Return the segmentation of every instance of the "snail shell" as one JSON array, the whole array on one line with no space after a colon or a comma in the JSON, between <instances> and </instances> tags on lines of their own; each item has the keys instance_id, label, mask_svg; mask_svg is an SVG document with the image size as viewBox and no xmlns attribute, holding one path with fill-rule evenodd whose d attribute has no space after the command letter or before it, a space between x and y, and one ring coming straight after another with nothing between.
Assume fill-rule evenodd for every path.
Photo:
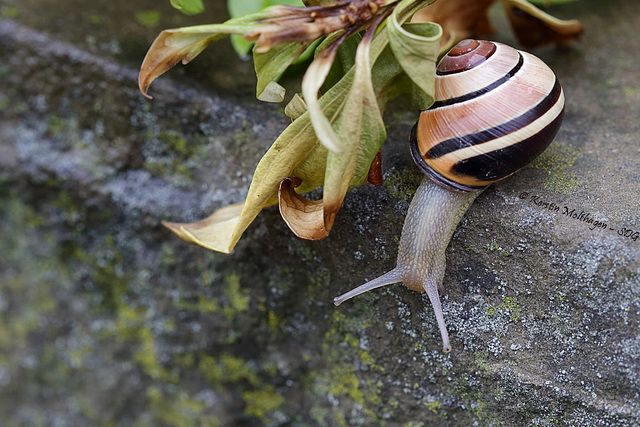
<instances>
[{"instance_id":1,"label":"snail shell","mask_svg":"<svg viewBox=\"0 0 640 427\"><path fill-rule=\"evenodd\" d=\"M537 57L497 42L470 40L464 40L452 49L439 63L435 82L435 102L431 108L422 112L411 136L411 152L418 167L435 182L453 191L474 191L507 177L528 164L548 147L559 129L564 111L564 95L558 80L550 68Z\"/></svg>"},{"instance_id":2,"label":"snail shell","mask_svg":"<svg viewBox=\"0 0 640 427\"><path fill-rule=\"evenodd\" d=\"M564 95L556 76L543 62L534 56L499 43L464 39L439 62L435 84L435 102L431 108L422 112L410 135L411 151L417 165L426 175L416 192L409 208L402 231L396 265L392 270L334 299L336 305L364 292L401 281L411 290L426 292L435 312L445 352L451 351L451 347L439 297L445 271L445 251L459 221L482 189L494 182L504 179L529 163L551 143L561 124L564 108Z\"/></svg>"}]
</instances>

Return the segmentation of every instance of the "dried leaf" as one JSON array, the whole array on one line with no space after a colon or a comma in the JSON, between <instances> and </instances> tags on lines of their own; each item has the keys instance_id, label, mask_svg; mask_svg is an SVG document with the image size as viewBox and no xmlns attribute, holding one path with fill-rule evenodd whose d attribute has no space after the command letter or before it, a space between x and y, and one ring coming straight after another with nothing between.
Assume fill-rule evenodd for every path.
<instances>
[{"instance_id":1,"label":"dried leaf","mask_svg":"<svg viewBox=\"0 0 640 427\"><path fill-rule=\"evenodd\" d=\"M139 88L144 95L150 98L147 92L150 85L156 78L180 62L184 64L188 63L212 43L228 35L243 35L247 40L256 41L254 53L258 78L257 93L259 99L281 101L285 91L275 84L275 79L293 62L304 53L306 47L319 38L345 28L354 33L360 25L364 25L373 15L372 11L378 9L374 2L358 0L359 8L355 12L350 9L352 2L344 2L339 6L297 7L280 5L270 7L258 12L231 19L221 24L195 26L162 31L150 48L143 62L139 76Z\"/></svg>"},{"instance_id":2,"label":"dried leaf","mask_svg":"<svg viewBox=\"0 0 640 427\"><path fill-rule=\"evenodd\" d=\"M295 94L287 105L284 110L285 115L293 120L295 120L305 113L307 110L306 104L300 94Z\"/></svg>"},{"instance_id":3,"label":"dried leaf","mask_svg":"<svg viewBox=\"0 0 640 427\"><path fill-rule=\"evenodd\" d=\"M230 253L233 248L231 235L236 226L243 208L244 203L230 205L218 210L209 217L195 223L176 223L163 221L162 224L183 240L194 243L212 250L225 253Z\"/></svg>"},{"instance_id":4,"label":"dried leaf","mask_svg":"<svg viewBox=\"0 0 640 427\"><path fill-rule=\"evenodd\" d=\"M331 6L336 4L340 2L342 0L303 0L303 3L307 6L311 7L312 6Z\"/></svg>"},{"instance_id":5,"label":"dried leaf","mask_svg":"<svg viewBox=\"0 0 640 427\"><path fill-rule=\"evenodd\" d=\"M585 29L578 20L560 20L542 11L531 4L524 0L501 0L506 13L509 19L513 29L519 41L524 47L529 49L551 43L564 44L578 39Z\"/></svg>"},{"instance_id":6,"label":"dried leaf","mask_svg":"<svg viewBox=\"0 0 640 427\"><path fill-rule=\"evenodd\" d=\"M138 79L139 90L147 97L151 98L147 92L150 85L154 80L180 62L187 64L197 56L212 43L231 34L244 34L261 24L255 24L274 15L270 9L258 13L230 20L222 24L205 25L173 29L162 31L152 44L143 61Z\"/></svg>"},{"instance_id":7,"label":"dried leaf","mask_svg":"<svg viewBox=\"0 0 640 427\"><path fill-rule=\"evenodd\" d=\"M301 181L294 182L291 178L286 178L281 182L279 190L279 209L282 217L289 227L297 237L308 240L321 240L327 237L329 233L324 227L324 221L323 204L322 200L312 201L305 198L296 193L294 189Z\"/></svg>"}]
</instances>

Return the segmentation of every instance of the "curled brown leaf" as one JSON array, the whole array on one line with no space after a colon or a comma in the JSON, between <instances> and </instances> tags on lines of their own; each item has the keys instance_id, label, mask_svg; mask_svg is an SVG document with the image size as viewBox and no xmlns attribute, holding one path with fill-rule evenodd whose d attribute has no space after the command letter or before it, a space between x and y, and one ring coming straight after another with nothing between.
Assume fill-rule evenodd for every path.
<instances>
[{"instance_id":1,"label":"curled brown leaf","mask_svg":"<svg viewBox=\"0 0 640 427\"><path fill-rule=\"evenodd\" d=\"M282 217L289 227L297 237L308 240L321 240L327 237L329 233L324 226L324 221L323 200L314 201L306 199L295 192L295 188L300 185L300 180L296 178L287 178L281 181L278 194L279 202L279 209Z\"/></svg>"}]
</instances>

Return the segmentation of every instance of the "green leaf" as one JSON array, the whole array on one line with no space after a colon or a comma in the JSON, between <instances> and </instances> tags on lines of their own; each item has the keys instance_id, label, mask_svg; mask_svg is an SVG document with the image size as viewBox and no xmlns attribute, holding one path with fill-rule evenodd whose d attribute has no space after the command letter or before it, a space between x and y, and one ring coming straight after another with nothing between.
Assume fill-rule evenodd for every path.
<instances>
[{"instance_id":1,"label":"green leaf","mask_svg":"<svg viewBox=\"0 0 640 427\"><path fill-rule=\"evenodd\" d=\"M264 53L254 53L254 63L257 79L256 93L259 100L270 102L280 102L284 99L285 91L276 81L281 74L299 57L303 54L309 44L307 43L303 44L294 42L279 44L273 47L268 51Z\"/></svg>"},{"instance_id":2,"label":"green leaf","mask_svg":"<svg viewBox=\"0 0 640 427\"><path fill-rule=\"evenodd\" d=\"M191 15L198 14L204 11L204 6L201 0L170 0L172 6L187 15Z\"/></svg>"},{"instance_id":3,"label":"green leaf","mask_svg":"<svg viewBox=\"0 0 640 427\"><path fill-rule=\"evenodd\" d=\"M323 111L318 99L318 92L325 81L328 74L331 69L337 50L337 44L333 43L322 51L315 59L308 68L302 80L302 92L306 102L313 127L319 141L328 149L334 152L338 153L342 151L343 145L335 131L325 111Z\"/></svg>"},{"instance_id":4,"label":"green leaf","mask_svg":"<svg viewBox=\"0 0 640 427\"><path fill-rule=\"evenodd\" d=\"M420 91L421 96L417 97L423 105L418 106L422 109L427 109L433 102L432 96L434 89L435 71L440 45L440 39L442 35L442 28L434 23L402 24L417 8L415 1L408 1L404 0L398 5L387 22L388 28L389 42L398 62ZM434 1L422 1L422 5L431 3Z\"/></svg>"},{"instance_id":5,"label":"green leaf","mask_svg":"<svg viewBox=\"0 0 640 427\"><path fill-rule=\"evenodd\" d=\"M343 42L339 48L336 57L321 89L322 92L326 92L341 79L344 75L348 73L355 64L355 59L358 45L362 37L360 34L354 34ZM324 48L327 42L332 42L331 38L327 38L318 46L317 50L320 51Z\"/></svg>"}]
</instances>

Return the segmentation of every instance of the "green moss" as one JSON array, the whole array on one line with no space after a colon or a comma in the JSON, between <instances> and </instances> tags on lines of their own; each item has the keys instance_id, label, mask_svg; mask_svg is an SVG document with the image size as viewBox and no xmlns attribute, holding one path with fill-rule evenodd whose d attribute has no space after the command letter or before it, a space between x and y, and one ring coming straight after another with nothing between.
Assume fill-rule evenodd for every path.
<instances>
[{"instance_id":1,"label":"green moss","mask_svg":"<svg viewBox=\"0 0 640 427\"><path fill-rule=\"evenodd\" d=\"M476 351L474 354L474 359L476 364L481 371L486 372L490 372L491 368L487 361L489 355L488 352L484 352ZM491 315L495 314L495 309L494 307L494 312L490 314L488 313L486 314Z\"/></svg>"},{"instance_id":2,"label":"green moss","mask_svg":"<svg viewBox=\"0 0 640 427\"><path fill-rule=\"evenodd\" d=\"M139 328L136 335L139 342L138 346L133 354L133 358L139 365L144 373L148 375L153 379L165 382L176 383L178 382L178 378L176 374L162 367L159 362L157 356L157 351L155 345L155 338L151 330L143 327L144 328Z\"/></svg>"},{"instance_id":3,"label":"green moss","mask_svg":"<svg viewBox=\"0 0 640 427\"><path fill-rule=\"evenodd\" d=\"M250 301L249 292L247 289L242 289L240 285L240 279L238 275L234 273L229 273L226 277L226 286L224 291L227 301L227 305L222 309L223 313L228 320L233 319L238 313L248 310Z\"/></svg>"},{"instance_id":4,"label":"green moss","mask_svg":"<svg viewBox=\"0 0 640 427\"><path fill-rule=\"evenodd\" d=\"M466 249L467 252L474 253L478 253L480 252L478 248L475 244L470 244Z\"/></svg>"},{"instance_id":5,"label":"green moss","mask_svg":"<svg viewBox=\"0 0 640 427\"><path fill-rule=\"evenodd\" d=\"M9 97L5 96L4 94L0 94L0 112L6 111L7 110L9 106L11 101L10 101Z\"/></svg>"},{"instance_id":6,"label":"green moss","mask_svg":"<svg viewBox=\"0 0 640 427\"><path fill-rule=\"evenodd\" d=\"M361 406L364 406L364 394L359 386L359 381L355 374L352 366L344 365L336 365L331 368L330 380L328 392L335 397L342 396L348 396L352 401Z\"/></svg>"},{"instance_id":7,"label":"green moss","mask_svg":"<svg viewBox=\"0 0 640 427\"><path fill-rule=\"evenodd\" d=\"M169 131L163 131L156 134L152 132L147 133L146 137L147 141L144 148L145 154L145 159L144 168L155 175L162 176L171 180L176 185L186 185L191 183L193 178L193 173L199 162L194 160L205 156L204 150L206 150L207 142L200 137L195 137L185 138L183 134L171 130Z\"/></svg>"},{"instance_id":8,"label":"green moss","mask_svg":"<svg viewBox=\"0 0 640 427\"><path fill-rule=\"evenodd\" d=\"M507 311L512 321L517 322L520 318L522 309L515 299L508 297L506 297L500 305L496 306L492 306L487 309L487 316L491 316L495 315L498 310Z\"/></svg>"},{"instance_id":9,"label":"green moss","mask_svg":"<svg viewBox=\"0 0 640 427\"><path fill-rule=\"evenodd\" d=\"M261 419L263 419L269 414L277 410L283 406L286 400L280 395L276 393L273 386L269 385L265 389L244 391L242 395L245 402L245 414Z\"/></svg>"},{"instance_id":10,"label":"green moss","mask_svg":"<svg viewBox=\"0 0 640 427\"><path fill-rule=\"evenodd\" d=\"M548 175L543 184L545 188L565 194L570 194L572 190L581 183L577 178L566 171L572 167L577 159L582 156L581 151L557 144L552 144L549 148L532 163L531 167L539 170L546 171Z\"/></svg>"},{"instance_id":11,"label":"green moss","mask_svg":"<svg viewBox=\"0 0 640 427\"><path fill-rule=\"evenodd\" d=\"M218 357L203 355L199 363L198 367L208 382L219 391L223 390L223 384L227 383L234 384L245 381L254 386L261 384L261 380L256 373L245 360L237 357L229 353L224 353Z\"/></svg>"},{"instance_id":12,"label":"green moss","mask_svg":"<svg viewBox=\"0 0 640 427\"><path fill-rule=\"evenodd\" d=\"M395 198L410 201L421 182L423 177L423 175L416 171L415 168L405 168L401 170L396 170L385 179L383 184L386 191Z\"/></svg>"},{"instance_id":13,"label":"green moss","mask_svg":"<svg viewBox=\"0 0 640 427\"><path fill-rule=\"evenodd\" d=\"M60 209L65 220L69 223L74 223L82 218L82 208L77 204L68 191L61 190L58 194L56 199L52 200L51 204L56 207Z\"/></svg>"},{"instance_id":14,"label":"green moss","mask_svg":"<svg viewBox=\"0 0 640 427\"><path fill-rule=\"evenodd\" d=\"M543 185L547 189L551 190L565 194L570 194L581 182L574 176L570 174L562 172L556 172L550 176L545 180Z\"/></svg>"},{"instance_id":15,"label":"green moss","mask_svg":"<svg viewBox=\"0 0 640 427\"><path fill-rule=\"evenodd\" d=\"M158 140L170 150L174 153L179 154L183 156L190 156L193 154L195 147L194 145L188 143L186 139L181 135L174 131L163 131L158 134Z\"/></svg>"},{"instance_id":16,"label":"green moss","mask_svg":"<svg viewBox=\"0 0 640 427\"><path fill-rule=\"evenodd\" d=\"M221 393L228 393L229 387L240 387L245 388L242 392L242 397L245 403L245 413L250 416L259 418L264 422L269 415L283 406L285 402L284 398L276 392L273 386L265 384L261 376L273 377L277 375L277 368L274 363L265 362L260 365L246 360L229 353L223 353L216 357L208 355L201 355L198 366L206 381L216 390Z\"/></svg>"},{"instance_id":17,"label":"green moss","mask_svg":"<svg viewBox=\"0 0 640 427\"><path fill-rule=\"evenodd\" d=\"M88 16L88 19L91 24L100 24L104 22L104 17L100 15L94 14L92 14Z\"/></svg>"},{"instance_id":18,"label":"green moss","mask_svg":"<svg viewBox=\"0 0 640 427\"><path fill-rule=\"evenodd\" d=\"M281 330L282 326L286 323L286 318L279 316L273 311L269 310L267 313L267 323L270 333L273 335L277 334Z\"/></svg>"},{"instance_id":19,"label":"green moss","mask_svg":"<svg viewBox=\"0 0 640 427\"><path fill-rule=\"evenodd\" d=\"M441 415L443 414L442 407L441 403L437 400L435 400L431 402L425 402L425 405L430 412Z\"/></svg>"},{"instance_id":20,"label":"green moss","mask_svg":"<svg viewBox=\"0 0 640 427\"><path fill-rule=\"evenodd\" d=\"M371 353L362 347L360 338L372 324L373 320L370 310L360 316L348 316L340 310L335 310L332 315L330 326L325 333L322 348L323 353L322 357L332 368L318 372L314 372L309 380L315 396L330 396L340 403L340 410L330 410L321 405L315 406L311 411L317 423L325 425L351 425L353 421L348 419L346 414L358 413L358 419L364 416L365 424L376 425L380 421L376 414L383 405L381 397L383 390L383 383L374 377L360 378L354 364L355 361L369 367L369 372L375 371L383 373L385 368L376 364L374 357ZM393 407L389 407L387 411L393 411Z\"/></svg>"},{"instance_id":21,"label":"green moss","mask_svg":"<svg viewBox=\"0 0 640 427\"><path fill-rule=\"evenodd\" d=\"M217 417L205 413L206 408L204 403L187 395L184 391L178 391L177 396L173 394L166 396L160 388L152 386L147 389L147 397L149 406L155 419L153 424L187 427L196 426L217 427L222 425ZM138 422L138 426L149 425L145 422Z\"/></svg>"},{"instance_id":22,"label":"green moss","mask_svg":"<svg viewBox=\"0 0 640 427\"><path fill-rule=\"evenodd\" d=\"M493 413L485 399L493 397L484 395L482 388L477 387L474 382L466 375L455 379L453 386L453 391L463 402L465 408L475 416L479 425L500 425L504 423L498 418L501 412Z\"/></svg>"},{"instance_id":23,"label":"green moss","mask_svg":"<svg viewBox=\"0 0 640 427\"><path fill-rule=\"evenodd\" d=\"M512 254L509 250L505 249L503 249L493 238L491 242L485 245L488 250L492 251L496 251L504 256L508 257L512 255Z\"/></svg>"},{"instance_id":24,"label":"green moss","mask_svg":"<svg viewBox=\"0 0 640 427\"><path fill-rule=\"evenodd\" d=\"M46 120L46 129L49 134L54 137L58 136L68 128L66 121L60 117L55 115L49 115Z\"/></svg>"},{"instance_id":25,"label":"green moss","mask_svg":"<svg viewBox=\"0 0 640 427\"><path fill-rule=\"evenodd\" d=\"M2 276L0 283L0 305L5 305L0 312L0 363L7 363L10 359L31 353L30 342L32 334L41 334L49 331L48 318L59 310L56 292L64 292L64 285L70 282L70 273L67 267L59 262L56 257L50 258L41 256L42 251L58 247L54 236L39 228L45 220L31 207L23 203L13 194L0 194L0 265L8 274Z\"/></svg>"}]
</instances>

